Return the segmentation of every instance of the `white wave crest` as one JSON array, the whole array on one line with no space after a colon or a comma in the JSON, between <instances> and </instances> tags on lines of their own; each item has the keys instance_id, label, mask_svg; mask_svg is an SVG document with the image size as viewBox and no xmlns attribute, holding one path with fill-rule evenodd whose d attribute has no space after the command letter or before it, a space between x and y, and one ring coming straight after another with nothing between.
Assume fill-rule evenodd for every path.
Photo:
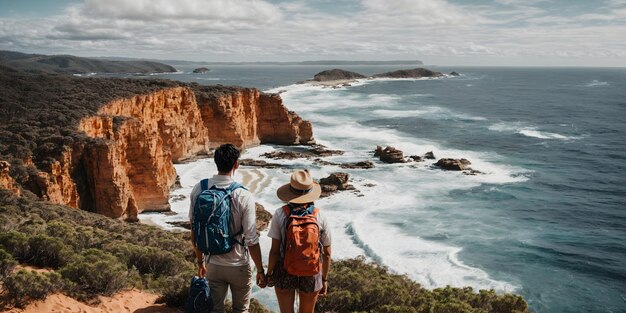
<instances>
[{"instance_id":1,"label":"white wave crest","mask_svg":"<svg viewBox=\"0 0 626 313\"><path fill-rule=\"evenodd\" d=\"M542 131L538 130L538 128L534 126L528 126L522 123L506 123L502 122L491 125L488 129L494 131L515 133L530 137L541 139L571 140L576 140L582 138L582 136L568 136L552 132Z\"/></svg>"},{"instance_id":2,"label":"white wave crest","mask_svg":"<svg viewBox=\"0 0 626 313\"><path fill-rule=\"evenodd\" d=\"M584 87L598 87L609 86L609 83L604 81L594 80L592 80L592 81L584 85Z\"/></svg>"},{"instance_id":3,"label":"white wave crest","mask_svg":"<svg viewBox=\"0 0 626 313\"><path fill-rule=\"evenodd\" d=\"M482 121L487 119L483 117L479 117L461 113L456 113L444 108L433 106L426 106L421 109L413 110L387 110L383 109L377 110L372 111L372 114L378 117L391 118L413 117L418 116L422 116L427 118L440 119L456 119L461 120Z\"/></svg>"}]
</instances>

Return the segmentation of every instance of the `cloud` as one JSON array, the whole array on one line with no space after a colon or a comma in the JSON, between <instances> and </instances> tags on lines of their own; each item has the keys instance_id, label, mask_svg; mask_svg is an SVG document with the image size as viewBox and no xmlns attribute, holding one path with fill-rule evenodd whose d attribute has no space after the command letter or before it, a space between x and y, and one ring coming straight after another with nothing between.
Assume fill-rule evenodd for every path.
<instances>
[{"instance_id":1,"label":"cloud","mask_svg":"<svg viewBox=\"0 0 626 313\"><path fill-rule=\"evenodd\" d=\"M112 18L133 20L156 21L165 19L215 21L245 21L263 24L273 22L280 18L280 13L275 5L259 0L178 0L174 1L166 0L87 0L80 8L84 14L104 18Z\"/></svg>"},{"instance_id":2,"label":"cloud","mask_svg":"<svg viewBox=\"0 0 626 313\"><path fill-rule=\"evenodd\" d=\"M47 53L72 53L86 55L105 55L206 60L292 60L334 58L351 59L472 57L476 60L483 58L510 58L526 56L530 59L544 56L581 57L626 57L626 45L621 38L626 31L626 8L620 7L626 0L609 0L593 10L566 15L550 8L545 0L495 0L489 4L472 5L443 0L350 0L332 1L310 0L271 2L260 0L132 0L84 0L65 9L61 15L30 19L0 18L0 48Z\"/></svg>"}]
</instances>

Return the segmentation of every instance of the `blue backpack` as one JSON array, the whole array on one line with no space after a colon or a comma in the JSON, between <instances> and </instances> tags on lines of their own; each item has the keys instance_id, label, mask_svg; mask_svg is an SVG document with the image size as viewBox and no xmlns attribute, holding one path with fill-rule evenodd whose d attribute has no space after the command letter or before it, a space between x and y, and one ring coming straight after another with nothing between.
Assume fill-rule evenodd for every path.
<instances>
[{"instance_id":1,"label":"blue backpack","mask_svg":"<svg viewBox=\"0 0 626 313\"><path fill-rule=\"evenodd\" d=\"M237 188L246 188L238 183L234 182L226 189L213 186L209 188L207 179L200 181L201 187L201 191L196 200L193 212L193 229L195 236L195 242L197 247L203 254L216 255L227 253L231 250L236 243L244 245L238 241L234 238L243 232L243 229L234 234L231 228L232 219L231 208L232 203L231 199L231 195Z\"/></svg>"},{"instance_id":2,"label":"blue backpack","mask_svg":"<svg viewBox=\"0 0 626 313\"><path fill-rule=\"evenodd\" d=\"M212 311L213 305L208 282L206 278L201 278L194 276L191 281L191 286L189 291L189 295L187 299L186 308L186 313L208 313Z\"/></svg>"}]
</instances>

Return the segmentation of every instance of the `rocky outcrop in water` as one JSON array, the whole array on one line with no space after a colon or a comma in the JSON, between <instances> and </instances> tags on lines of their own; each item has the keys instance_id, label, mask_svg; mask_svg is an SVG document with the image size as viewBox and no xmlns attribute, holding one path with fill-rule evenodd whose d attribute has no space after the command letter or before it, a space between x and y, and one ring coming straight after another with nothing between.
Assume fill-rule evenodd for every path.
<instances>
[{"instance_id":1,"label":"rocky outcrop in water","mask_svg":"<svg viewBox=\"0 0 626 313\"><path fill-rule=\"evenodd\" d=\"M409 160L411 160L415 162L421 162L425 159L421 156L415 155L411 155L410 157L409 155Z\"/></svg>"},{"instance_id":2,"label":"rocky outcrop in water","mask_svg":"<svg viewBox=\"0 0 626 313\"><path fill-rule=\"evenodd\" d=\"M457 171L461 171L468 170L471 168L467 167L472 163L468 160L463 158L462 159L442 158L437 161L434 165L441 168L445 170Z\"/></svg>"},{"instance_id":3,"label":"rocky outcrop in water","mask_svg":"<svg viewBox=\"0 0 626 313\"><path fill-rule=\"evenodd\" d=\"M362 161L347 163L340 164L340 167L346 169L370 169L375 167L373 162L372 162L368 160L366 161Z\"/></svg>"},{"instance_id":4,"label":"rocky outcrop in water","mask_svg":"<svg viewBox=\"0 0 626 313\"><path fill-rule=\"evenodd\" d=\"M329 175L328 177L320 179L319 182L322 190L321 197L327 197L339 191L350 190L356 190L356 188L349 183L349 173L335 172Z\"/></svg>"},{"instance_id":5,"label":"rocky outcrop in water","mask_svg":"<svg viewBox=\"0 0 626 313\"><path fill-rule=\"evenodd\" d=\"M344 154L344 151L338 150L333 150L327 149L323 146L319 145L311 149L295 151L281 151L277 150L265 153L260 156L273 159L285 159L290 160L302 158L309 158L325 157Z\"/></svg>"},{"instance_id":6,"label":"rocky outcrop in water","mask_svg":"<svg viewBox=\"0 0 626 313\"><path fill-rule=\"evenodd\" d=\"M461 75L458 73L458 72L454 71L452 72L448 75L453 76L457 77Z\"/></svg>"},{"instance_id":7,"label":"rocky outcrop in water","mask_svg":"<svg viewBox=\"0 0 626 313\"><path fill-rule=\"evenodd\" d=\"M192 73L197 74L202 74L210 72L210 69L205 67L199 67L201 68L197 68L192 71Z\"/></svg>"},{"instance_id":8,"label":"rocky outcrop in water","mask_svg":"<svg viewBox=\"0 0 626 313\"><path fill-rule=\"evenodd\" d=\"M381 146L377 146L374 152L374 157L378 157L382 162L389 163L402 163L406 162L402 151L391 146L384 148Z\"/></svg>"},{"instance_id":9,"label":"rocky outcrop in water","mask_svg":"<svg viewBox=\"0 0 626 313\"><path fill-rule=\"evenodd\" d=\"M374 78L414 78L435 77L440 77L444 75L440 72L433 71L423 68L417 68L413 69L408 69L400 70L373 75Z\"/></svg>"},{"instance_id":10,"label":"rocky outcrop in water","mask_svg":"<svg viewBox=\"0 0 626 313\"><path fill-rule=\"evenodd\" d=\"M328 70L317 73L313 78L313 81L320 82L334 81L343 80L351 80L365 78L367 77L358 73L340 69L331 69L333 70Z\"/></svg>"},{"instance_id":11,"label":"rocky outcrop in water","mask_svg":"<svg viewBox=\"0 0 626 313\"><path fill-rule=\"evenodd\" d=\"M281 168L286 167L285 165L276 163L269 163L263 160L245 159L240 159L239 161L239 165L242 166L258 167L265 168Z\"/></svg>"}]
</instances>

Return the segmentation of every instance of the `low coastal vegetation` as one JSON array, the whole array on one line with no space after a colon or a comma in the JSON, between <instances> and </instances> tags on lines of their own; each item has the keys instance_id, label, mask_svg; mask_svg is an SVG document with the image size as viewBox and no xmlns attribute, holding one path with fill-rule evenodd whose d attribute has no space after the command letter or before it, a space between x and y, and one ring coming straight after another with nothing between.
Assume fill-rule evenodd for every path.
<instances>
[{"instance_id":1,"label":"low coastal vegetation","mask_svg":"<svg viewBox=\"0 0 626 313\"><path fill-rule=\"evenodd\" d=\"M50 55L28 54L12 51L0 50L0 64L9 67L22 71L33 73L66 74L110 73L157 73L176 72L175 68L169 65L157 62L142 60L110 60L99 58L87 58L68 55Z\"/></svg>"},{"instance_id":2,"label":"low coastal vegetation","mask_svg":"<svg viewBox=\"0 0 626 313\"><path fill-rule=\"evenodd\" d=\"M182 306L186 298L189 280L196 272L188 232L170 232L148 225L130 224L95 214L38 200L31 196L15 197L5 190L0 190L0 276L5 304L22 306L34 300L41 299L52 293L61 292L83 301L94 301L98 295L111 295L126 289L135 288L153 291L161 295L160 301L172 306ZM334 262L330 277L330 293L319 301L318 312L527 312L527 304L520 296L508 294L499 295L492 291L481 291L476 293L470 288L445 288L428 290L404 276L392 274L385 268L358 258ZM268 312L266 308L255 300L251 312ZM32 272L27 266L48 270Z\"/></svg>"}]
</instances>

